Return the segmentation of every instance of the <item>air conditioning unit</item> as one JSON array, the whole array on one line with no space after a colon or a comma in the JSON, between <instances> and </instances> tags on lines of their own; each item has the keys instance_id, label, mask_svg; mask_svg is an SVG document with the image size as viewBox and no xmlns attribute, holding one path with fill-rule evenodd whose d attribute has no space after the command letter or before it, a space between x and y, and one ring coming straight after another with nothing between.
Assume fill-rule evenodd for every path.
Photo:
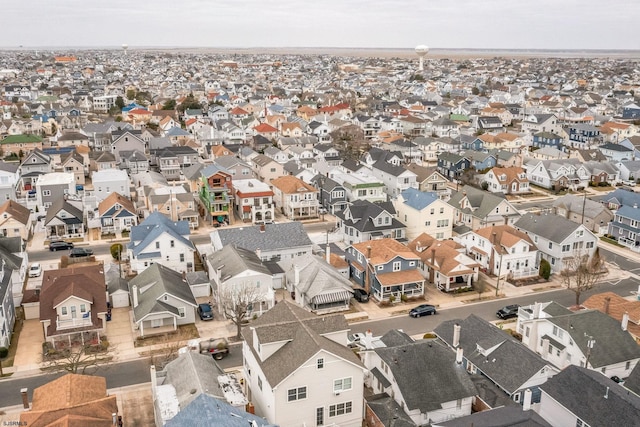
<instances>
[{"instance_id":1,"label":"air conditioning unit","mask_svg":"<svg viewBox=\"0 0 640 427\"><path fill-rule=\"evenodd\" d=\"M340 394L340 391L334 391L334 395L337 396L341 395Z\"/></svg>"}]
</instances>

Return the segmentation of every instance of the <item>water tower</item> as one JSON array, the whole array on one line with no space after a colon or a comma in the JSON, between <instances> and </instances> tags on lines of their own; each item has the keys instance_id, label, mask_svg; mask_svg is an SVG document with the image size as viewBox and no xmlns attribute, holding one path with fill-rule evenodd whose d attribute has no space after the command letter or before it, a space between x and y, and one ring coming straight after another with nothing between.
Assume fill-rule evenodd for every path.
<instances>
[{"instance_id":1,"label":"water tower","mask_svg":"<svg viewBox=\"0 0 640 427\"><path fill-rule=\"evenodd\" d=\"M422 71L424 70L424 58L427 54L429 50L428 46L424 45L417 45L415 49L416 54L419 56L419 70Z\"/></svg>"},{"instance_id":2,"label":"water tower","mask_svg":"<svg viewBox=\"0 0 640 427\"><path fill-rule=\"evenodd\" d=\"M122 48L124 52L125 56L127 53L128 45L126 44L122 44Z\"/></svg>"}]
</instances>

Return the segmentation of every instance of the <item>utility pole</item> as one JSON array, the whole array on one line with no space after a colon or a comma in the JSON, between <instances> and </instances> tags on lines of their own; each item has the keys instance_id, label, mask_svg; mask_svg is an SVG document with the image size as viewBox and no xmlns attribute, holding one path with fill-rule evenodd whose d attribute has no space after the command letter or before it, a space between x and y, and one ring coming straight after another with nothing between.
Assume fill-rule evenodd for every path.
<instances>
[{"instance_id":1,"label":"utility pole","mask_svg":"<svg viewBox=\"0 0 640 427\"><path fill-rule=\"evenodd\" d=\"M498 274L496 284L496 289L495 296L498 297L499 291L499 286L501 275L501 268L503 260L503 255L500 255L500 259L498 269Z\"/></svg>"}]
</instances>

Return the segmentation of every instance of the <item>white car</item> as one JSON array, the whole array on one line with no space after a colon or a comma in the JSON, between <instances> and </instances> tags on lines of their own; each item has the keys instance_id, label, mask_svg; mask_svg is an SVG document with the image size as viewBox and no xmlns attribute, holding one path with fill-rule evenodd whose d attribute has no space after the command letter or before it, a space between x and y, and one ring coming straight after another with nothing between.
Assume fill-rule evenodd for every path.
<instances>
[{"instance_id":1,"label":"white car","mask_svg":"<svg viewBox=\"0 0 640 427\"><path fill-rule=\"evenodd\" d=\"M365 336L365 334L363 333L353 333L355 334L348 335L347 340L348 338L348 344L351 344L360 342L364 340Z\"/></svg>"},{"instance_id":2,"label":"white car","mask_svg":"<svg viewBox=\"0 0 640 427\"><path fill-rule=\"evenodd\" d=\"M29 277L39 277L42 273L42 266L38 263L33 263L30 268L29 271Z\"/></svg>"}]
</instances>

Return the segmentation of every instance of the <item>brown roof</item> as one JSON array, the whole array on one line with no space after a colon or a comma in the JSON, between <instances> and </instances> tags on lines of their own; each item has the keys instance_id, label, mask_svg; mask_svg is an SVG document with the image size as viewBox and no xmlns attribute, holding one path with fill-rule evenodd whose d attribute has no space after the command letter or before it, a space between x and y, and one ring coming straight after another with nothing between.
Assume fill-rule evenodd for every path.
<instances>
[{"instance_id":1,"label":"brown roof","mask_svg":"<svg viewBox=\"0 0 640 427\"><path fill-rule=\"evenodd\" d=\"M84 330L92 330L102 328L102 323L97 314L107 312L105 288L106 289L103 265L99 264L54 270L44 270L42 286L40 293L40 320L51 320L47 330L47 336ZM72 329L57 330L57 313L54 307L73 295L74 296L91 302L89 309L91 313L92 326Z\"/></svg>"},{"instance_id":2,"label":"brown roof","mask_svg":"<svg viewBox=\"0 0 640 427\"><path fill-rule=\"evenodd\" d=\"M132 201L116 192L113 192L102 201L98 204L99 215L101 216L108 210L116 204L120 204L124 209L135 214L136 210Z\"/></svg>"},{"instance_id":3,"label":"brown roof","mask_svg":"<svg viewBox=\"0 0 640 427\"><path fill-rule=\"evenodd\" d=\"M535 250L537 248L531 239L527 234L516 229L508 225L500 225L498 226L492 226L483 228L476 231L475 233L488 240L493 244L493 233L496 233L496 241L499 246L494 245L494 248L501 253L508 253L500 247L510 248L517 244L519 241L523 240L529 244Z\"/></svg>"},{"instance_id":4,"label":"brown roof","mask_svg":"<svg viewBox=\"0 0 640 427\"><path fill-rule=\"evenodd\" d=\"M12 200L9 200L0 206L0 215L6 213L14 219L22 224L27 225L30 215L30 210L17 202Z\"/></svg>"},{"instance_id":5,"label":"brown roof","mask_svg":"<svg viewBox=\"0 0 640 427\"><path fill-rule=\"evenodd\" d=\"M348 263L341 257L340 256L333 253L330 253L330 263L333 267L337 269L341 269L348 268Z\"/></svg>"},{"instance_id":6,"label":"brown roof","mask_svg":"<svg viewBox=\"0 0 640 427\"><path fill-rule=\"evenodd\" d=\"M519 178L519 175L525 173L523 168L515 166L501 168L503 167L495 167L491 169L496 178L500 183L505 184L509 184L514 181L523 182L528 182L528 179L525 174L524 178ZM501 179L501 175L505 175L505 179Z\"/></svg>"},{"instance_id":7,"label":"brown roof","mask_svg":"<svg viewBox=\"0 0 640 427\"><path fill-rule=\"evenodd\" d=\"M21 413L20 418L21 425L32 427L71 426L112 427L112 413L118 413L116 395L108 396L106 388L106 381L105 377L73 374L68 374L35 389L33 395L32 410Z\"/></svg>"},{"instance_id":8,"label":"brown roof","mask_svg":"<svg viewBox=\"0 0 640 427\"><path fill-rule=\"evenodd\" d=\"M314 187L306 183L300 179L296 177L291 175L283 176L271 180L271 184L279 189L286 194L300 193L311 192L317 192L318 190Z\"/></svg>"},{"instance_id":9,"label":"brown roof","mask_svg":"<svg viewBox=\"0 0 640 427\"><path fill-rule=\"evenodd\" d=\"M640 337L640 301L635 300L630 301L612 292L606 292L593 295L582 303L584 307L598 310L621 322L623 317L624 313L628 313L629 317L628 330L633 336ZM606 310L606 299L610 297L608 313Z\"/></svg>"},{"instance_id":10,"label":"brown roof","mask_svg":"<svg viewBox=\"0 0 640 427\"><path fill-rule=\"evenodd\" d=\"M397 256L400 256L406 259L418 259L418 257L406 246L392 238L384 238L357 243L352 245L354 248L366 256L368 255L368 248L371 247L370 263L373 265L385 264Z\"/></svg>"},{"instance_id":11,"label":"brown roof","mask_svg":"<svg viewBox=\"0 0 640 427\"><path fill-rule=\"evenodd\" d=\"M376 276L379 282L384 286L401 285L399 284L409 283L422 282L426 279L417 271L419 270L409 270L394 272L378 274Z\"/></svg>"}]
</instances>

